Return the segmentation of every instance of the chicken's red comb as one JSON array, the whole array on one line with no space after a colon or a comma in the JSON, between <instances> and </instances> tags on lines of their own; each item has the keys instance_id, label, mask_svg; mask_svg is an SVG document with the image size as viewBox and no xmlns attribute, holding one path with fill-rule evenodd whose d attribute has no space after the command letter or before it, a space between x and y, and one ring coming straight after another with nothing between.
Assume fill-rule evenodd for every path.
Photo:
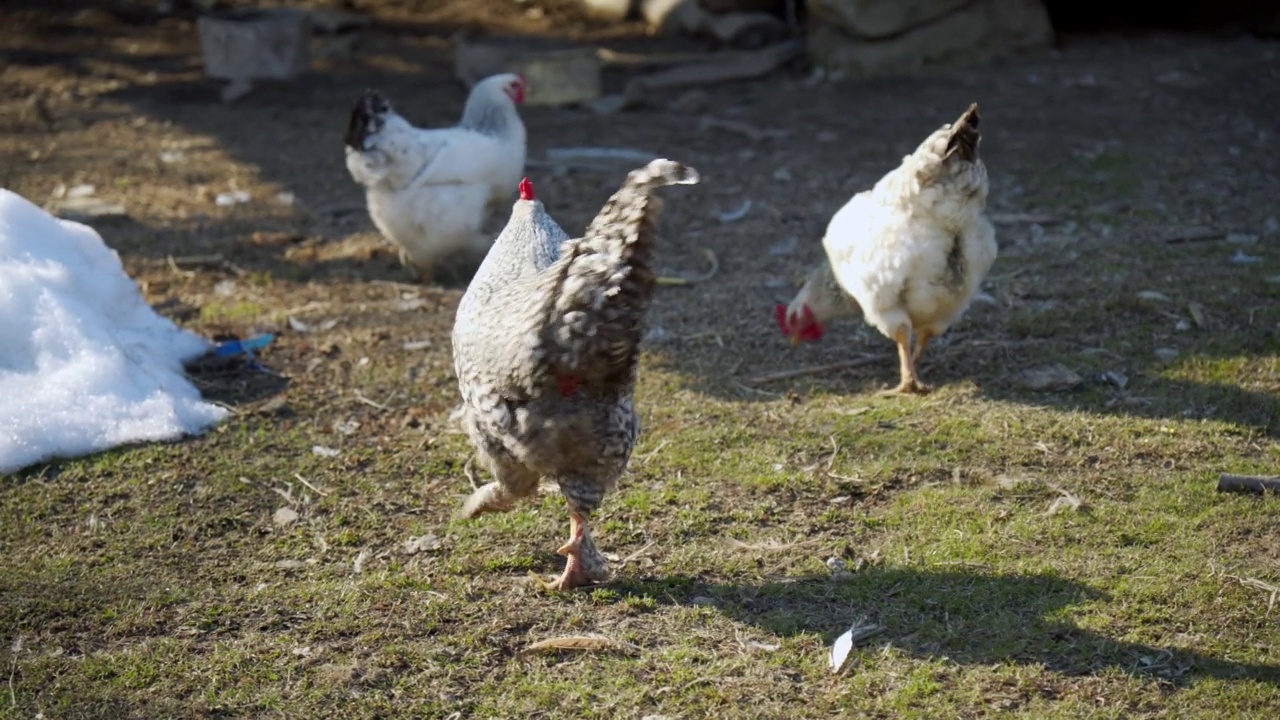
<instances>
[{"instance_id":1,"label":"chicken's red comb","mask_svg":"<svg viewBox=\"0 0 1280 720\"><path fill-rule=\"evenodd\" d=\"M526 177L519 183L520 200L531 201L535 199L534 189L531 181Z\"/></svg>"},{"instance_id":2,"label":"chicken's red comb","mask_svg":"<svg viewBox=\"0 0 1280 720\"><path fill-rule=\"evenodd\" d=\"M790 329L787 322L788 306L781 304L777 304L775 310L775 316L780 329L783 334L790 335Z\"/></svg>"}]
</instances>

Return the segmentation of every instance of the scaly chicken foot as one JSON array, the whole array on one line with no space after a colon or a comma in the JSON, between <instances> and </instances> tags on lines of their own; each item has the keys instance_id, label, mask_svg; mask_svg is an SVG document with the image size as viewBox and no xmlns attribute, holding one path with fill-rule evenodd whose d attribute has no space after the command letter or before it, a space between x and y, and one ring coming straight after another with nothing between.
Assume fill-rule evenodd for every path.
<instances>
[{"instance_id":1,"label":"scaly chicken foot","mask_svg":"<svg viewBox=\"0 0 1280 720\"><path fill-rule=\"evenodd\" d=\"M608 563L598 551L590 534L585 516L580 513L571 511L570 516L571 534L570 539L556 552L567 557L566 565L563 574L557 580L548 583L535 575L533 577L544 591L563 591L594 582L606 580L609 574Z\"/></svg>"},{"instance_id":2,"label":"scaly chicken foot","mask_svg":"<svg viewBox=\"0 0 1280 720\"><path fill-rule=\"evenodd\" d=\"M910 348L911 332L908 327L902 326L894 334L894 339L898 347L900 362L900 383L896 388L882 392L882 396L893 396L913 394L926 394L932 389L920 381L917 375L915 361L929 340L930 334L924 331L920 332L917 342L916 352L912 353Z\"/></svg>"}]
</instances>

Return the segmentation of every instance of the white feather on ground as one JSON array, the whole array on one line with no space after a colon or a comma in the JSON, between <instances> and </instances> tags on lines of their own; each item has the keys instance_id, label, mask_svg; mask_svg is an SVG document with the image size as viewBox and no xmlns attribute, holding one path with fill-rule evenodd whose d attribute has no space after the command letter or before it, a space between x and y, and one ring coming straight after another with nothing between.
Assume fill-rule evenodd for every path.
<instances>
[{"instance_id":1,"label":"white feather on ground","mask_svg":"<svg viewBox=\"0 0 1280 720\"><path fill-rule=\"evenodd\" d=\"M56 457L75 457L130 443L175 439L206 430L228 415L225 409L203 401L199 391L184 375L182 362L209 349L208 342L156 313L145 301L134 281L126 274L117 254L88 226L58 219L16 194L0 188L0 473L7 473Z\"/></svg>"}]
</instances>

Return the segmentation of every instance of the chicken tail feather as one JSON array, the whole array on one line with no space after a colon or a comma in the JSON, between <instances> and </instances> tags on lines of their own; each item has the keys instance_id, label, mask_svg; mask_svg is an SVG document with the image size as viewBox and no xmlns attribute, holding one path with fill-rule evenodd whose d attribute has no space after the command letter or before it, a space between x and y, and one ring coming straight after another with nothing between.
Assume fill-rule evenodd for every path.
<instances>
[{"instance_id":1,"label":"chicken tail feather","mask_svg":"<svg viewBox=\"0 0 1280 720\"><path fill-rule=\"evenodd\" d=\"M621 188L608 200L587 229L583 237L567 244L549 295L552 301L550 333L560 367L576 375L583 387L602 390L627 386L633 379L643 327L643 319L654 292L653 255L660 202L652 190L671 184L696 184L700 177L695 169L671 160L659 159L629 173Z\"/></svg>"},{"instance_id":2,"label":"chicken tail feather","mask_svg":"<svg viewBox=\"0 0 1280 720\"><path fill-rule=\"evenodd\" d=\"M365 91L358 100L352 112L344 140L347 146L359 151L367 151L367 140L381 130L385 123L385 117L391 110L391 105L379 92L370 89Z\"/></svg>"},{"instance_id":3,"label":"chicken tail feather","mask_svg":"<svg viewBox=\"0 0 1280 720\"><path fill-rule=\"evenodd\" d=\"M980 120L978 105L975 101L968 108L951 127L947 142L947 149L944 157L949 158L954 155L967 162L972 162L977 159L980 136L979 124Z\"/></svg>"}]
</instances>

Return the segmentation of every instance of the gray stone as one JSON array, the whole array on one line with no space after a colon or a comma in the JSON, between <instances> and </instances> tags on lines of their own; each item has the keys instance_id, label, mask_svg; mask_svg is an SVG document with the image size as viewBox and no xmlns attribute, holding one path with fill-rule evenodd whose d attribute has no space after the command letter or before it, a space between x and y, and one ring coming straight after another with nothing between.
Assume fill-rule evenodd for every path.
<instances>
[{"instance_id":1,"label":"gray stone","mask_svg":"<svg viewBox=\"0 0 1280 720\"><path fill-rule=\"evenodd\" d=\"M855 37L836 26L814 18L807 43L808 55L816 65L854 75L868 75L912 70L925 64L957 60L975 61L987 59L1014 51L1047 46L1052 42L1053 33L1046 10L1040 0L978 0L967 7L893 37L876 40Z\"/></svg>"},{"instance_id":2,"label":"gray stone","mask_svg":"<svg viewBox=\"0 0 1280 720\"><path fill-rule=\"evenodd\" d=\"M650 26L656 28L661 32L669 34L691 34L700 30L707 20L707 14L696 0L641 0L639 8L641 15Z\"/></svg>"},{"instance_id":3,"label":"gray stone","mask_svg":"<svg viewBox=\"0 0 1280 720\"><path fill-rule=\"evenodd\" d=\"M309 64L310 15L304 11L288 9L232 11L225 14L200 16L197 22L206 76L230 80L246 80L262 78L287 79L302 74Z\"/></svg>"},{"instance_id":4,"label":"gray stone","mask_svg":"<svg viewBox=\"0 0 1280 720\"><path fill-rule=\"evenodd\" d=\"M601 64L594 47L550 47L543 43L533 43L505 37L488 37L483 39L461 38L455 44L455 75L469 87L491 75L508 72L524 73L528 83L525 103L532 106L558 106L589 102L601 97Z\"/></svg>"},{"instance_id":5,"label":"gray stone","mask_svg":"<svg viewBox=\"0 0 1280 720\"><path fill-rule=\"evenodd\" d=\"M826 24L836 25L855 37L871 39L884 38L936 20L973 3L973 0L810 0L808 7L812 16Z\"/></svg>"}]
</instances>

